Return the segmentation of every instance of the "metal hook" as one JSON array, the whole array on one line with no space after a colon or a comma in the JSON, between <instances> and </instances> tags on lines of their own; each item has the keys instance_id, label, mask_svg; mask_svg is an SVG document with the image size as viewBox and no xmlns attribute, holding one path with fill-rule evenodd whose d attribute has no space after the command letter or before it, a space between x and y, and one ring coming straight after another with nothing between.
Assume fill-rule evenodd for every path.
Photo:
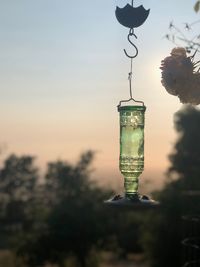
<instances>
[{"instance_id":1,"label":"metal hook","mask_svg":"<svg viewBox=\"0 0 200 267\"><path fill-rule=\"evenodd\" d=\"M133 47L134 45L134 47L136 50L136 54L134 56L130 56L126 51L124 48L124 51L125 55L130 58L132 59L136 57L137 57L138 53L138 49L134 43L130 40L130 36L134 36L137 40L137 36L132 32L134 31L130 30L128 35L127 38L129 42Z\"/></svg>"}]
</instances>

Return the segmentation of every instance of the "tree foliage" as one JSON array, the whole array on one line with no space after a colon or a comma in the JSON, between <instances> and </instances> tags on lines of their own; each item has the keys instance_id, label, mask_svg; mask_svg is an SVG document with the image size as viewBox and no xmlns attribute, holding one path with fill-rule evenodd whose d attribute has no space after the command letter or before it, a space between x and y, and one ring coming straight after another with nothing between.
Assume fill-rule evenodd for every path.
<instances>
[{"instance_id":1,"label":"tree foliage","mask_svg":"<svg viewBox=\"0 0 200 267\"><path fill-rule=\"evenodd\" d=\"M179 182L185 190L200 190L200 182L198 178L200 175L200 144L199 140L200 136L200 112L198 109L188 106L188 107L175 114L175 123L177 132L179 137L174 147L174 152L170 155L169 160L170 158L171 165L168 172L170 174L176 173L179 178Z\"/></svg>"},{"instance_id":2,"label":"tree foliage","mask_svg":"<svg viewBox=\"0 0 200 267\"><path fill-rule=\"evenodd\" d=\"M61 267L67 266L66 261L69 263L69 259L72 259L72 266L91 266L93 267L98 264L97 257L94 256L97 251L115 249L115 253L125 256L127 252L137 251L141 251L141 247L138 242L139 236L139 221L134 214L120 212L106 207L102 202L111 196L111 191L100 187L91 179L92 165L94 154L92 151L88 151L81 155L77 163L75 164L60 160L49 163L41 184L38 170L35 166L33 157L29 156L21 156L11 155L5 161L3 166L0 170L0 203L1 207L0 216L0 241L1 249L8 249L13 252L16 256L17 267L27 266L31 267L40 266L48 262L57 264Z\"/></svg>"},{"instance_id":3,"label":"tree foliage","mask_svg":"<svg viewBox=\"0 0 200 267\"><path fill-rule=\"evenodd\" d=\"M34 167L34 158L30 156L25 156L19 157L12 155L6 159L2 168L0 172L0 225L1 233L0 246L8 246L10 239L15 240L11 237L15 235L16 231L21 232L26 226L28 222L29 218L29 212L28 212L30 204L33 200L39 176L38 175L38 169ZM10 243L13 245L13 242Z\"/></svg>"},{"instance_id":4,"label":"tree foliage","mask_svg":"<svg viewBox=\"0 0 200 267\"><path fill-rule=\"evenodd\" d=\"M168 180L164 188L159 192L157 192L155 197L160 200L161 204L160 211L156 213L154 212L146 215L142 229L142 239L141 241L151 261L153 267L173 267L182 266L182 253L183 251L181 243L184 235L183 223L182 216L195 214L199 214L200 210L200 206L199 199L195 199L195 194L191 194L200 191L200 145L199 141L200 137L200 110L190 106L185 106L183 109L175 114L175 127L178 134L178 138L174 146L174 149L169 158L171 164L168 170Z\"/></svg>"}]
</instances>

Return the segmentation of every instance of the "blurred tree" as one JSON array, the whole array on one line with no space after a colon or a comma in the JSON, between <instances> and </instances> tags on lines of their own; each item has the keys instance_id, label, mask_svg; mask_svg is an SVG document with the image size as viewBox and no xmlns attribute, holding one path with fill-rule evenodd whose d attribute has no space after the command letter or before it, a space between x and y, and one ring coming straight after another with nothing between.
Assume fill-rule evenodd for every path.
<instances>
[{"instance_id":1,"label":"blurred tree","mask_svg":"<svg viewBox=\"0 0 200 267\"><path fill-rule=\"evenodd\" d=\"M200 190L200 179L197 177L200 177L200 144L199 140L200 136L200 110L191 106L188 106L177 113L176 113L175 117L175 121L176 129L179 135L179 137L174 147L174 151L169 157L171 164L170 169L169 167L168 173L171 177L175 173L179 179L180 188L184 188L184 190Z\"/></svg>"},{"instance_id":2,"label":"blurred tree","mask_svg":"<svg viewBox=\"0 0 200 267\"><path fill-rule=\"evenodd\" d=\"M88 151L81 155L77 163L73 165L67 162L61 160L49 163L42 183L37 182L39 179L38 170L34 165L34 158L29 156L19 157L12 155L6 159L3 166L0 170L0 203L1 207L0 214L0 249L7 249L16 255L16 267L29 266L40 266L46 263L55 263L61 267L68 266L95 267L98 263L97 251L102 250L114 250L114 253L123 256L130 252L141 252L141 247L138 243L138 232L140 221L140 217L135 214L127 212L122 212L117 209L107 208L102 202L111 196L112 192L104 188L98 187L96 183L91 180L92 167L92 163L94 156L94 152Z\"/></svg>"},{"instance_id":3,"label":"blurred tree","mask_svg":"<svg viewBox=\"0 0 200 267\"><path fill-rule=\"evenodd\" d=\"M115 222L113 226L114 233L113 233L116 239L118 247L118 253L120 258L126 259L126 258L128 254L139 253L143 253L142 247L138 241L139 239L139 232L141 221L142 216L143 218L143 212L141 213L135 210L131 209L127 209L122 207L117 207L119 208L115 208L116 210L114 214L113 210L110 214L110 216L115 216Z\"/></svg>"},{"instance_id":4,"label":"blurred tree","mask_svg":"<svg viewBox=\"0 0 200 267\"><path fill-rule=\"evenodd\" d=\"M105 209L103 202L111 192L100 188L90 179L91 170L90 166L94 156L93 151L88 151L82 155L75 166L63 161L59 161L48 164L48 168L45 177L45 183L43 187L44 206L44 210L48 210L46 220L45 218L46 227L35 229L33 237L29 231L18 249L18 255L25 257L28 266L37 266L49 262L56 263L60 266L65 266L65 262L67 257L75 256L81 266L90 266L90 260L91 252L97 248L101 248L109 230L108 223L109 213ZM91 265L94 266L94 260ZM41 219L38 216L38 221Z\"/></svg>"},{"instance_id":5,"label":"blurred tree","mask_svg":"<svg viewBox=\"0 0 200 267\"><path fill-rule=\"evenodd\" d=\"M35 168L33 163L34 161L34 157L28 156L17 157L16 155L10 155L6 160L3 167L0 171L0 193L4 195L8 202L12 200L18 200L25 201L31 198L33 192L37 182L38 178L38 172L37 168Z\"/></svg>"},{"instance_id":6,"label":"blurred tree","mask_svg":"<svg viewBox=\"0 0 200 267\"><path fill-rule=\"evenodd\" d=\"M6 160L3 167L0 170L0 215L1 233L0 246L10 246L14 236L21 232L26 225L27 221L27 215L29 204L32 201L36 187L38 179L38 170L34 166L34 158L30 156L26 156L18 157L15 155L10 155Z\"/></svg>"},{"instance_id":7,"label":"blurred tree","mask_svg":"<svg viewBox=\"0 0 200 267\"><path fill-rule=\"evenodd\" d=\"M200 189L200 144L199 140L200 136L200 110L190 106L186 106L175 115L175 126L178 133L178 139L174 146L174 150L169 157L171 165L168 171L168 181L163 190L157 193L156 198L160 200L161 204L160 212L147 214L144 219L145 221L141 229L142 236L141 241L154 267L174 267L181 266L181 242L183 234L182 229L182 223L181 216L187 214L195 214L200 212L200 203L187 195L192 192Z\"/></svg>"}]
</instances>

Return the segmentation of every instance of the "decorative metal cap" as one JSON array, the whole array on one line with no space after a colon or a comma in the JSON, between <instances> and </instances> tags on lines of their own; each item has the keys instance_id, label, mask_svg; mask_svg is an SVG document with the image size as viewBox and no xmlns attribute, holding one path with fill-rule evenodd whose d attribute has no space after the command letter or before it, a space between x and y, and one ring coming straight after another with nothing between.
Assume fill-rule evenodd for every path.
<instances>
[{"instance_id":1,"label":"decorative metal cap","mask_svg":"<svg viewBox=\"0 0 200 267\"><path fill-rule=\"evenodd\" d=\"M150 10L151 9L147 10L141 5L140 6L135 8L129 4L128 4L123 8L121 8L117 7L116 10L115 15L116 13L116 17L119 23L126 27L130 28L131 29L141 26L146 20L149 14Z\"/></svg>"}]
</instances>

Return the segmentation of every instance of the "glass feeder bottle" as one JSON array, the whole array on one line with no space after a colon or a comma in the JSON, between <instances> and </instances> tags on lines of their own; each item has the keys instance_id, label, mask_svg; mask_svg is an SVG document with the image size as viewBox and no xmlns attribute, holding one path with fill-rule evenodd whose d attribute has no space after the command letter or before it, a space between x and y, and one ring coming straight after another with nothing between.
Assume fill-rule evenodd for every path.
<instances>
[{"instance_id":1,"label":"glass feeder bottle","mask_svg":"<svg viewBox=\"0 0 200 267\"><path fill-rule=\"evenodd\" d=\"M146 106L122 106L118 108L120 119L120 150L119 167L121 172L124 177L124 183L125 197L131 199L138 198L138 181L141 174L144 168L144 128L145 114Z\"/></svg>"}]
</instances>

